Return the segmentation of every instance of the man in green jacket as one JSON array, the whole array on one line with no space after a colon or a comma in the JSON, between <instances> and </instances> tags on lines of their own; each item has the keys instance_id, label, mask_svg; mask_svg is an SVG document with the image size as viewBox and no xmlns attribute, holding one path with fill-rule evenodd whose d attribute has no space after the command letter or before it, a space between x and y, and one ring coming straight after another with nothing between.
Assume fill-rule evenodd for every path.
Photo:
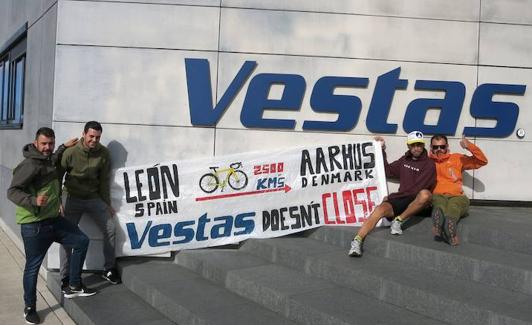
<instances>
[{"instance_id":1,"label":"man in green jacket","mask_svg":"<svg viewBox=\"0 0 532 325\"><path fill-rule=\"evenodd\" d=\"M24 316L27 323L34 324L41 323L36 310L36 289L39 269L48 250L53 242L57 242L73 250L69 273L68 293L64 296L68 298L93 295L97 292L85 287L81 281L81 273L89 243L89 239L79 228L60 216L61 204L60 186L58 168L60 157L66 147L74 146L78 139L73 139L61 146L53 153L55 145L55 135L52 129L44 127L37 130L34 142L24 146L23 150L24 160L14 169L12 181L7 192L7 198L17 205L16 212L16 222L21 225L21 234L24 245L26 260L23 278L24 298L25 305Z\"/></svg>"},{"instance_id":2,"label":"man in green jacket","mask_svg":"<svg viewBox=\"0 0 532 325\"><path fill-rule=\"evenodd\" d=\"M110 195L110 155L108 149L99 143L103 129L101 124L95 121L86 122L80 141L76 145L64 151L61 161L61 166L66 172L64 187L68 194L65 206L65 216L68 220L77 225L85 212L89 215L103 235L104 270L102 277L113 285L121 282L115 266L115 225L112 218L115 212L111 206ZM67 247L63 247L60 251L62 286L65 289L68 282L68 272L71 250Z\"/></svg>"}]
</instances>

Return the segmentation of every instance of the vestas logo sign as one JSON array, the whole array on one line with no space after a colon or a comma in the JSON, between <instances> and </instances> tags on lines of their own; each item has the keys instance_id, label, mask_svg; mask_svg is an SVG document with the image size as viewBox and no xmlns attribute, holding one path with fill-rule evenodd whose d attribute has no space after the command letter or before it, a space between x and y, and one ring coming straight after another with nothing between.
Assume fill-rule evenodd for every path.
<instances>
[{"instance_id":1,"label":"vestas logo sign","mask_svg":"<svg viewBox=\"0 0 532 325\"><path fill-rule=\"evenodd\" d=\"M299 111L306 91L306 79L299 74L262 73L255 75L251 78L241 111L240 119L243 126L248 128L285 129L293 129L296 124L295 120L263 118L264 110ZM415 80L415 90L425 90L445 92L444 99L418 98L409 103L403 120L403 129L407 132L419 130L427 134L438 134L455 135L465 97L465 85L458 81ZM256 61L246 61L242 66L217 104L213 107L209 62L205 59L185 59L188 92L192 125L201 126L215 126L230 104L251 76L257 65ZM320 113L335 113L339 116L336 121L304 121L301 129L316 131L349 131L356 127L360 116L362 102L357 96L333 94L336 87L367 88L370 79L362 77L323 76L313 86L310 101L311 110ZM494 95L524 95L527 85L495 84L483 84L478 86L471 99L470 113L473 118L496 121L495 127L464 127L462 134L471 137L505 137L510 135L515 129L519 113L519 105L509 102L497 102L492 100ZM396 133L398 126L387 121L395 91L406 89L409 81L400 78L401 69L398 67L378 77L366 119L366 126L369 131L375 133ZM430 109L440 109L437 125L425 125L425 116ZM284 85L284 90L280 99L268 99L271 85Z\"/></svg>"}]
</instances>

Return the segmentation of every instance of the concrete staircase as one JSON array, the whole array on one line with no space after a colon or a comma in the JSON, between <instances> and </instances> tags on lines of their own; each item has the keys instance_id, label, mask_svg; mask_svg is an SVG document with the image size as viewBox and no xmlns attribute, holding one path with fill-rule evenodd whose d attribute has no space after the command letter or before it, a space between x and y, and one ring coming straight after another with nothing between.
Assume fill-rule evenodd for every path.
<instances>
[{"instance_id":1,"label":"concrete staircase","mask_svg":"<svg viewBox=\"0 0 532 325\"><path fill-rule=\"evenodd\" d=\"M471 214L458 225L462 244L456 248L433 240L430 231L431 219L416 218L411 220L402 237L391 236L388 229L377 229L365 240L363 258L348 258L347 252L356 227L323 227L301 235L265 240L248 240L238 248L211 249L182 251L169 260L142 258L127 258L120 263L124 285L106 287L89 276L86 281L100 287L100 293L95 297L64 300L66 309L74 320L81 324L128 324L132 323L156 324L433 324L532 324L532 208L471 207ZM56 295L60 296L57 274L50 273L48 285Z\"/></svg>"}]
</instances>

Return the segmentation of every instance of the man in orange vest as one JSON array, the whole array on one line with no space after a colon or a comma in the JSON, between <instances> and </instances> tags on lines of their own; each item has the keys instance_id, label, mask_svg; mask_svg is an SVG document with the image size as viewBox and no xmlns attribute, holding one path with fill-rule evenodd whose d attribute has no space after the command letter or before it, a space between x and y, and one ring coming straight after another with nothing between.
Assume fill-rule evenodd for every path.
<instances>
[{"instance_id":1,"label":"man in orange vest","mask_svg":"<svg viewBox=\"0 0 532 325\"><path fill-rule=\"evenodd\" d=\"M470 202L464 194L463 189L462 172L465 170L477 169L487 164L487 158L479 148L464 137L460 142L460 146L470 152L473 156L469 156L458 153L450 153L448 143L447 137L443 135L434 135L431 139L431 150L430 157L435 161L437 176L436 185L433 191L432 202L433 207L432 214L433 225L432 232L436 239L442 238L450 244L454 246L459 245L459 239L457 235L456 226L460 218L467 214Z\"/></svg>"}]
</instances>

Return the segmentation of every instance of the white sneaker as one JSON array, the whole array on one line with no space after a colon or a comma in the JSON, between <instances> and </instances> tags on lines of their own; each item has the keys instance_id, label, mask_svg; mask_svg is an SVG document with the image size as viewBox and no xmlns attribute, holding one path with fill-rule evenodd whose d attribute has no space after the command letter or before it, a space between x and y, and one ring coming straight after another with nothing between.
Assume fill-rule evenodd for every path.
<instances>
[{"instance_id":1,"label":"white sneaker","mask_svg":"<svg viewBox=\"0 0 532 325\"><path fill-rule=\"evenodd\" d=\"M393 220L391 224L390 231L392 235L402 235L401 222L400 222L397 220Z\"/></svg>"},{"instance_id":2,"label":"white sneaker","mask_svg":"<svg viewBox=\"0 0 532 325\"><path fill-rule=\"evenodd\" d=\"M361 242L355 239L351 241L351 247L349 251L348 255L352 257L360 257L362 256L362 252L361 248L362 244Z\"/></svg>"}]
</instances>

